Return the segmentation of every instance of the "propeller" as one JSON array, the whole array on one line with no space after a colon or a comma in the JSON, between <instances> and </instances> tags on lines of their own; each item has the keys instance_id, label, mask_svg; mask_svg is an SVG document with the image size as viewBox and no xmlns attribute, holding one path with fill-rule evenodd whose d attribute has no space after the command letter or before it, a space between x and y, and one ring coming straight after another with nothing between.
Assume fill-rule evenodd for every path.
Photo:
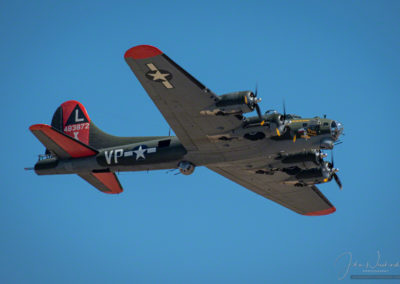
<instances>
[{"instance_id":1,"label":"propeller","mask_svg":"<svg viewBox=\"0 0 400 284\"><path fill-rule=\"evenodd\" d=\"M285 101L283 98L283 112L284 112L283 117L284 123L286 120L286 112Z\"/></svg>"},{"instance_id":2,"label":"propeller","mask_svg":"<svg viewBox=\"0 0 400 284\"><path fill-rule=\"evenodd\" d=\"M260 108L258 104L256 102L255 106L257 114L261 122L263 120Z\"/></svg>"},{"instance_id":3,"label":"propeller","mask_svg":"<svg viewBox=\"0 0 400 284\"><path fill-rule=\"evenodd\" d=\"M340 189L341 191L343 187L341 182L337 174L335 173L334 172L333 176L335 180L335 181L339 187Z\"/></svg>"},{"instance_id":4,"label":"propeller","mask_svg":"<svg viewBox=\"0 0 400 284\"><path fill-rule=\"evenodd\" d=\"M331 155L332 175L340 189L341 191L343 187L340 179L338 175L337 176L337 172L340 170L334 168L334 158L333 151L331 151Z\"/></svg>"},{"instance_id":5,"label":"propeller","mask_svg":"<svg viewBox=\"0 0 400 284\"><path fill-rule=\"evenodd\" d=\"M261 100L261 98L257 98L258 92L258 84L256 84L255 91L254 90L253 104L256 110L257 114L258 117L261 122L261 125L263 125L265 121L263 119L260 107L259 108L258 102L262 101Z\"/></svg>"},{"instance_id":6,"label":"propeller","mask_svg":"<svg viewBox=\"0 0 400 284\"><path fill-rule=\"evenodd\" d=\"M282 136L281 135L284 131L288 123L287 118L286 109L285 100L283 100L283 114L279 120L277 121L278 127L276 128L276 132L278 136ZM293 139L294 143L296 140L295 136Z\"/></svg>"},{"instance_id":7,"label":"propeller","mask_svg":"<svg viewBox=\"0 0 400 284\"><path fill-rule=\"evenodd\" d=\"M339 145L343 143L343 141L339 140L338 140L334 142L334 145Z\"/></svg>"}]
</instances>

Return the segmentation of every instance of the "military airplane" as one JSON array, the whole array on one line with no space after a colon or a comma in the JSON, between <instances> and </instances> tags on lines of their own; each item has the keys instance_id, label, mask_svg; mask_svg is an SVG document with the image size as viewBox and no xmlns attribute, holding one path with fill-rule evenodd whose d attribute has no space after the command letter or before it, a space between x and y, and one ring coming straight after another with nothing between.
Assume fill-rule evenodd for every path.
<instances>
[{"instance_id":1,"label":"military airplane","mask_svg":"<svg viewBox=\"0 0 400 284\"><path fill-rule=\"evenodd\" d=\"M220 95L215 94L157 48L149 45L140 45L127 50L124 57L129 66L177 136L119 137L108 134L99 129L90 118L84 106L77 101L72 100L62 103L55 112L50 125L38 124L30 126L31 131L46 148L45 154L41 155L33 170L39 175L66 174L77 174L101 192L115 194L124 191L115 173L126 171L144 171L168 169L178 169L184 175L191 175L197 166L204 166L252 191L300 214L311 216L325 215L335 212L335 208L316 186L334 179L341 189L342 185L333 162L323 159L328 155L321 150L333 149L344 129L340 122L323 117L303 118L297 115L270 110L262 114L259 105L260 99L257 95L257 91L241 91ZM253 117L243 116L253 111L258 114Z\"/></svg>"}]
</instances>

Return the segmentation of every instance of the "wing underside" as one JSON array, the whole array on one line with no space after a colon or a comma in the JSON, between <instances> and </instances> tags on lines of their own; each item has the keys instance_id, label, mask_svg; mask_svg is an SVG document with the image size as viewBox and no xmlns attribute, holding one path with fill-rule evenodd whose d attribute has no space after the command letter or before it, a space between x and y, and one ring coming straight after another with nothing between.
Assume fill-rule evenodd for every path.
<instances>
[{"instance_id":1,"label":"wing underside","mask_svg":"<svg viewBox=\"0 0 400 284\"><path fill-rule=\"evenodd\" d=\"M230 166L209 166L208 168L254 192L279 204L302 215L317 216L330 214L336 211L335 207L330 202L319 190L316 186L307 186L299 187L279 181L279 177L274 177L273 180L270 176L263 174L256 174L253 172L246 171L238 167Z\"/></svg>"},{"instance_id":2,"label":"wing underside","mask_svg":"<svg viewBox=\"0 0 400 284\"><path fill-rule=\"evenodd\" d=\"M264 141L254 141L251 148L246 140L242 142L238 140L233 143L212 143L209 138L242 127L242 117L233 115L204 115L204 111L215 105L218 100L217 96L157 48L146 45L141 45L129 49L125 54L125 59L129 66L188 152L200 154L196 158L207 156L208 162L213 159L219 163L228 162L228 155L230 160L237 157L238 159L248 156L256 156L261 151L257 149L265 147ZM334 212L335 208L315 186L309 186L297 187L292 184L283 183L286 177L278 173L272 177L268 175L261 175L244 170L239 165L222 165L217 166L209 166L210 169L247 188L300 214L309 215L325 215Z\"/></svg>"},{"instance_id":3,"label":"wing underside","mask_svg":"<svg viewBox=\"0 0 400 284\"><path fill-rule=\"evenodd\" d=\"M240 126L242 122L240 118L233 116L218 116L201 114L200 112L214 104L218 100L216 95L159 50L151 46L142 45L131 48L127 51L124 58L140 82L182 143L188 151L213 152L217 155L225 149L219 148L219 145L210 143L207 136L233 129Z\"/></svg>"}]
</instances>

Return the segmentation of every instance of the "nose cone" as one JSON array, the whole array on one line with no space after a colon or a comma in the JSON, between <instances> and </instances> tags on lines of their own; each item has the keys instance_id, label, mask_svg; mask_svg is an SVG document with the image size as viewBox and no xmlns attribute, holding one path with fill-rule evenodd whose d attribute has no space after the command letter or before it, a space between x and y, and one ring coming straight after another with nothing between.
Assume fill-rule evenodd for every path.
<instances>
[{"instance_id":1,"label":"nose cone","mask_svg":"<svg viewBox=\"0 0 400 284\"><path fill-rule=\"evenodd\" d=\"M344 128L343 127L342 123L341 123L338 121L332 121L331 124L331 132L332 136L334 139L336 141L342 133Z\"/></svg>"}]
</instances>

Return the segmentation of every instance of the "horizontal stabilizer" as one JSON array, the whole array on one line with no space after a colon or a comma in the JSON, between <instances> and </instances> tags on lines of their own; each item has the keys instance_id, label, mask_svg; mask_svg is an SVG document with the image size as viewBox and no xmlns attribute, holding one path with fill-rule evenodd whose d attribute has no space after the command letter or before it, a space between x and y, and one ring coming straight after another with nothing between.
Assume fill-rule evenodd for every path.
<instances>
[{"instance_id":1,"label":"horizontal stabilizer","mask_svg":"<svg viewBox=\"0 0 400 284\"><path fill-rule=\"evenodd\" d=\"M75 158L86 157L96 155L98 151L83 143L71 137L48 125L44 124L36 124L29 127L32 132L47 149L55 154L60 158Z\"/></svg>"},{"instance_id":2,"label":"horizontal stabilizer","mask_svg":"<svg viewBox=\"0 0 400 284\"><path fill-rule=\"evenodd\" d=\"M112 194L116 194L120 193L124 190L123 189L115 173L109 172L106 172L102 173L91 173L79 174L80 177L84 179L93 186L97 188L99 190L105 193Z\"/></svg>"}]
</instances>

